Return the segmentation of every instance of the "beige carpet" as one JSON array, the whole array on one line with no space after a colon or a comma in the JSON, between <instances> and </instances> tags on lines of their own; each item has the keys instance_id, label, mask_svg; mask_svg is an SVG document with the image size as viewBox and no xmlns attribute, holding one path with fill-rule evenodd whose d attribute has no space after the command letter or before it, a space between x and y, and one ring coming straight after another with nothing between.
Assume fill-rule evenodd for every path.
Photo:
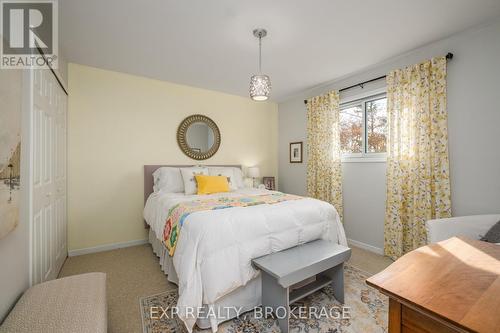
<instances>
[{"instance_id":1,"label":"beige carpet","mask_svg":"<svg viewBox=\"0 0 500 333\"><path fill-rule=\"evenodd\" d=\"M149 295L162 292L177 287L168 282L166 277L160 269L157 258L153 253L149 245L138 246L93 254L71 257L66 260L60 273L60 277L88 272L103 272L107 274L108 320L108 333L142 332L142 327L139 303L140 298Z\"/></svg>"},{"instance_id":2,"label":"beige carpet","mask_svg":"<svg viewBox=\"0 0 500 333\"><path fill-rule=\"evenodd\" d=\"M59 277L89 272L107 272L108 320L108 333L142 333L142 326L139 300L144 297L160 293L170 289L176 288L176 286L168 282L166 277L160 269L158 262L149 245L142 245L133 247L69 258L65 261ZM353 253L349 263L358 268L371 274L375 274L389 265L393 261L384 257L352 246Z\"/></svg>"},{"instance_id":3,"label":"beige carpet","mask_svg":"<svg viewBox=\"0 0 500 333\"><path fill-rule=\"evenodd\" d=\"M390 258L370 252L354 246L351 246L352 251L352 255L349 261L349 264L362 270L363 271L373 275L381 271L387 267L393 262Z\"/></svg>"}]
</instances>

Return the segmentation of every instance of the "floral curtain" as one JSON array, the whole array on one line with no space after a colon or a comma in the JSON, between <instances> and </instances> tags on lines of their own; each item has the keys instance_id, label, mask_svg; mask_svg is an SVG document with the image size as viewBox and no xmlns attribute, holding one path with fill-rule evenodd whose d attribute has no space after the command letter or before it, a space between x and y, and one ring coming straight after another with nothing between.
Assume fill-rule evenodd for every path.
<instances>
[{"instance_id":1,"label":"floral curtain","mask_svg":"<svg viewBox=\"0 0 500 333\"><path fill-rule=\"evenodd\" d=\"M403 69L395 70L389 73L387 78L388 120L387 156L387 194L385 224L385 241L384 250L386 255L395 259L416 248L426 244L426 234L425 223L428 219L451 217L451 201L449 169L446 94L446 58L440 57Z\"/></svg>"},{"instance_id":2,"label":"floral curtain","mask_svg":"<svg viewBox=\"0 0 500 333\"><path fill-rule=\"evenodd\" d=\"M308 154L307 173L307 191L309 196L321 200L331 203L336 209L342 221L343 210L341 172L340 133L340 127L339 120L340 116L339 101L339 94L335 90L324 95L315 97L308 100L307 105L307 150Z\"/></svg>"}]
</instances>

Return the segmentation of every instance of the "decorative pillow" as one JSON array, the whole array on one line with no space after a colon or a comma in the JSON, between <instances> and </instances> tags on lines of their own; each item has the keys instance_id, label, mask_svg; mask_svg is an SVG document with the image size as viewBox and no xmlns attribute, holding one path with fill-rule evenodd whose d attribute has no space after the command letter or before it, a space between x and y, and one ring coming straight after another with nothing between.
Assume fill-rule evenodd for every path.
<instances>
[{"instance_id":1,"label":"decorative pillow","mask_svg":"<svg viewBox=\"0 0 500 333\"><path fill-rule=\"evenodd\" d=\"M212 176L223 176L227 177L227 178L231 192L238 189L238 185L236 183L233 168L229 167L209 167L209 175Z\"/></svg>"},{"instance_id":2,"label":"decorative pillow","mask_svg":"<svg viewBox=\"0 0 500 333\"><path fill-rule=\"evenodd\" d=\"M195 175L209 175L208 170L208 168L204 167L191 167L189 168L181 168L180 170L182 175L184 186L184 191L186 195L190 195L198 193L197 192L197 185L195 177Z\"/></svg>"},{"instance_id":3,"label":"decorative pillow","mask_svg":"<svg viewBox=\"0 0 500 333\"><path fill-rule=\"evenodd\" d=\"M482 241L485 241L491 243L500 243L500 221L499 221L491 227L486 234L486 235L481 238Z\"/></svg>"},{"instance_id":4,"label":"decorative pillow","mask_svg":"<svg viewBox=\"0 0 500 333\"><path fill-rule=\"evenodd\" d=\"M198 190L197 194L199 195L225 192L229 192L230 189L228 180L226 176L214 176L196 175L195 177L197 182Z\"/></svg>"},{"instance_id":5,"label":"decorative pillow","mask_svg":"<svg viewBox=\"0 0 500 333\"><path fill-rule=\"evenodd\" d=\"M184 185L181 173L180 168L166 167L161 167L156 170L153 174L154 184L154 188L153 186L155 192L162 191L171 193L175 193L184 192Z\"/></svg>"}]
</instances>

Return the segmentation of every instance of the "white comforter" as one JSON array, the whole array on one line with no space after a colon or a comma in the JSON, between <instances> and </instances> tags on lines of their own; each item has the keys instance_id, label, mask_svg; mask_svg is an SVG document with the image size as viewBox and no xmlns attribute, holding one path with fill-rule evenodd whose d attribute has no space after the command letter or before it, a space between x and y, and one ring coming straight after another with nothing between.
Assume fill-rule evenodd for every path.
<instances>
[{"instance_id":1,"label":"white comforter","mask_svg":"<svg viewBox=\"0 0 500 333\"><path fill-rule=\"evenodd\" d=\"M197 319L187 314L188 307L196 309L205 304L209 306L221 297L246 284L258 275L258 271L251 266L251 259L318 239L324 239L347 246L345 233L336 210L331 204L311 198L287 201L271 205L262 205L196 212L188 216L182 228L173 261L179 280L179 315L190 332ZM162 234L169 208L180 202L200 199L201 196L158 192L151 195L146 204L144 217L159 238ZM235 192L212 195L216 196L229 196L263 194L269 191L253 189L242 189Z\"/></svg>"}]
</instances>

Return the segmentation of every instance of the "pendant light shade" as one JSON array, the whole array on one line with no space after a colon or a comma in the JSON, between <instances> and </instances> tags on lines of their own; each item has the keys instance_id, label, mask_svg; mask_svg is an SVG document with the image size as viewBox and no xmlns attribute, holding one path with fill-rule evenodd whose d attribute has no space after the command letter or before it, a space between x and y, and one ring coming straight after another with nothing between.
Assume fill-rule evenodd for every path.
<instances>
[{"instance_id":1,"label":"pendant light shade","mask_svg":"<svg viewBox=\"0 0 500 333\"><path fill-rule=\"evenodd\" d=\"M253 33L255 37L259 38L259 74L252 76L250 82L250 88L249 90L251 98L256 101L264 101L268 99L271 89L271 83L270 79L268 75L262 74L261 67L261 53L261 46L262 38L267 35L267 31L264 29L254 29Z\"/></svg>"},{"instance_id":2,"label":"pendant light shade","mask_svg":"<svg viewBox=\"0 0 500 333\"><path fill-rule=\"evenodd\" d=\"M268 99L268 96L271 90L271 84L269 76L260 74L258 75L252 75L250 83L250 96L253 100L258 101L264 101Z\"/></svg>"}]
</instances>

